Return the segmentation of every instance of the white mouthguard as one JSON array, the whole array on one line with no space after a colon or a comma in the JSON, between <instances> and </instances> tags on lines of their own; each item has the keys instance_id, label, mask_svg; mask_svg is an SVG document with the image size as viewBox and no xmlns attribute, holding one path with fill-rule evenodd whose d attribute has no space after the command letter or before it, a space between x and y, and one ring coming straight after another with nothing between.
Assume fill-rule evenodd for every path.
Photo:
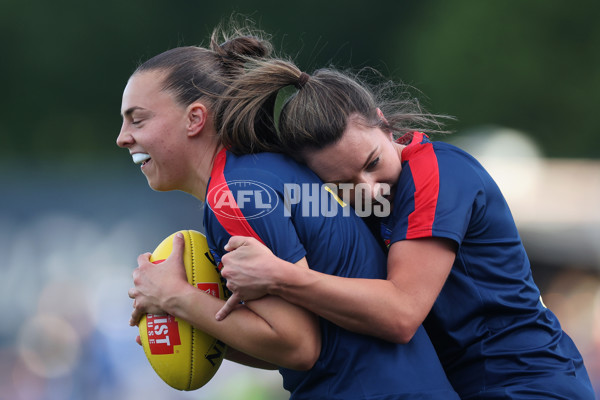
<instances>
[{"instance_id":1,"label":"white mouthguard","mask_svg":"<svg viewBox=\"0 0 600 400\"><path fill-rule=\"evenodd\" d=\"M139 164L144 162L150 159L150 155L145 153L133 153L132 156L133 161L135 164Z\"/></svg>"}]
</instances>

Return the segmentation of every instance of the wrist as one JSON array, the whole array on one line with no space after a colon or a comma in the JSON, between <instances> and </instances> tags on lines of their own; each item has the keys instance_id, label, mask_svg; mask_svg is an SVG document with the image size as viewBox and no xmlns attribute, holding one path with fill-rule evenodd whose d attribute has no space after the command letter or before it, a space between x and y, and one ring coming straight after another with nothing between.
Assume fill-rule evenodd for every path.
<instances>
[{"instance_id":1,"label":"wrist","mask_svg":"<svg viewBox=\"0 0 600 400\"><path fill-rule=\"evenodd\" d=\"M186 282L187 283L177 290L164 297L161 307L167 314L177 317L182 317L181 310L184 309L185 298L189 295L191 291L195 289L194 287Z\"/></svg>"},{"instance_id":2,"label":"wrist","mask_svg":"<svg viewBox=\"0 0 600 400\"><path fill-rule=\"evenodd\" d=\"M267 288L268 294L276 296L283 297L291 287L293 287L300 277L296 275L309 269L280 259L278 259L278 263L274 269L274 272Z\"/></svg>"}]
</instances>

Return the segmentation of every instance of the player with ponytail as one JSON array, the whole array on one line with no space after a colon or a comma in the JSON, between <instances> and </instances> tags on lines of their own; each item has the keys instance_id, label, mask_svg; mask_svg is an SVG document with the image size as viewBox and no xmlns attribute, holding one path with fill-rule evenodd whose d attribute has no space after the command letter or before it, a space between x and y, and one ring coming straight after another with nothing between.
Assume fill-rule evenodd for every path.
<instances>
[{"instance_id":1,"label":"player with ponytail","mask_svg":"<svg viewBox=\"0 0 600 400\"><path fill-rule=\"evenodd\" d=\"M128 150L146 177L151 188L158 191L181 190L205 202L203 219L208 244L217 265L226 256L224 246L232 236L245 234L264 244L275 254L298 268L307 268L307 259L322 273L365 279L386 278L385 256L363 222L354 215L345 217L343 208L309 169L280 154L264 153L243 156L235 154L215 127L215 105L236 76L242 75L252 59L267 59L270 47L255 36L232 37L221 46L213 39L210 50L194 47L172 49L144 63L130 78L124 91L121 110L124 121L116 144ZM449 383L433 347L423 327L419 327L410 343L401 345L346 330L276 296L267 296L239 304L225 321L217 321L214 316L225 302L188 284L183 267L173 256L156 266L149 261L149 252L138 257L138 267L134 273L134 286L128 293L135 302L130 324L135 325L144 313L160 314L167 313L183 320L239 351L234 361L256 365L272 364L279 368L285 388L290 391L292 399L396 400L405 399L454 400L459 399ZM286 205L289 186L314 188L315 194L338 217L326 218L320 215L304 217L305 201ZM174 251L182 251L181 239L175 238ZM241 135L238 140L255 140Z\"/></svg>"},{"instance_id":2,"label":"player with ponytail","mask_svg":"<svg viewBox=\"0 0 600 400\"><path fill-rule=\"evenodd\" d=\"M388 248L387 279L357 279L321 274L315 268L300 269L276 257L252 238L234 236L227 245L222 273L234 294L216 317L225 320L229 309L239 298L252 299L266 294L279 296L349 330L400 343L410 342L421 323L426 327L452 385L462 399L594 399L594 394L583 360L573 341L562 329L557 317L545 307L531 273L529 261L507 203L493 179L471 155L449 144L430 140L426 134L441 130L441 118L425 113L414 99L403 95L402 85L383 85L388 91L367 85L349 74L332 69L319 69L309 76L287 60L259 60L233 83L217 105L217 124L224 140L234 152L280 151L305 163L325 181L349 189L344 200L357 204L367 196L389 205L387 214L378 218L382 244ZM358 192L359 184L370 189Z\"/></svg>"}]
</instances>

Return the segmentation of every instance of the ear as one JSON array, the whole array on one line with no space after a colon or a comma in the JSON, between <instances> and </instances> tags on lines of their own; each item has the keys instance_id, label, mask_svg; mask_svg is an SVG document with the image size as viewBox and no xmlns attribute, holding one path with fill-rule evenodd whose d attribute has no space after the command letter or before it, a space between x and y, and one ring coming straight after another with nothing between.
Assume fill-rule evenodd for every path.
<instances>
[{"instance_id":1,"label":"ear","mask_svg":"<svg viewBox=\"0 0 600 400\"><path fill-rule=\"evenodd\" d=\"M376 108L377 114L380 118L385 124L388 124L388 122L380 108ZM391 141L394 141L393 135L392 131L384 130L384 131L388 136Z\"/></svg>"},{"instance_id":2,"label":"ear","mask_svg":"<svg viewBox=\"0 0 600 400\"><path fill-rule=\"evenodd\" d=\"M377 114L380 118L381 119L387 124L388 122L385 117L383 113L380 108L377 108L376 110Z\"/></svg>"},{"instance_id":3,"label":"ear","mask_svg":"<svg viewBox=\"0 0 600 400\"><path fill-rule=\"evenodd\" d=\"M208 115L208 111L205 105L199 102L194 102L187 107L187 120L188 136L196 136L202 131L204 127L207 122Z\"/></svg>"}]
</instances>

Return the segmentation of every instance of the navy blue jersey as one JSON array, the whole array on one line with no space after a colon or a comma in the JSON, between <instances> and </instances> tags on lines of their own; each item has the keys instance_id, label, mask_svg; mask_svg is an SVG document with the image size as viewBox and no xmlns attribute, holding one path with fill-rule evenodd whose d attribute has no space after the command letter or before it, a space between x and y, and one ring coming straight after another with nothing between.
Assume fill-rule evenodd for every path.
<instances>
[{"instance_id":1,"label":"navy blue jersey","mask_svg":"<svg viewBox=\"0 0 600 400\"><path fill-rule=\"evenodd\" d=\"M297 262L305 256L311 268L326 273L345 277L385 279L387 271L385 255L363 222L352 212L340 205L310 170L280 155L266 153L239 157L224 151L217 156L207 191L207 205L205 209L205 222L208 244L218 263L224 252L223 248L232 235L256 236L279 257L290 262ZM319 319L322 338L322 347L319 359L310 371L297 371L281 368L284 386L291 394L291 399L342 399L346 400L357 399L383 400L388 399L458 399L445 375L425 330L421 326L411 342L405 345L399 345L345 330L323 319Z\"/></svg>"},{"instance_id":2,"label":"navy blue jersey","mask_svg":"<svg viewBox=\"0 0 600 400\"><path fill-rule=\"evenodd\" d=\"M395 194L392 214L382 225L382 235L388 245L407 239L434 237L451 239L458 244L456 259L449 276L424 325L438 353L448 377L461 398L494 399L516 398L593 399L594 394L580 354L572 341L562 329L555 315L542 304L539 291L532 278L529 261L507 203L492 178L472 156L454 146L440 142L431 142L422 133L415 133L411 143L402 152L402 170Z\"/></svg>"}]
</instances>

